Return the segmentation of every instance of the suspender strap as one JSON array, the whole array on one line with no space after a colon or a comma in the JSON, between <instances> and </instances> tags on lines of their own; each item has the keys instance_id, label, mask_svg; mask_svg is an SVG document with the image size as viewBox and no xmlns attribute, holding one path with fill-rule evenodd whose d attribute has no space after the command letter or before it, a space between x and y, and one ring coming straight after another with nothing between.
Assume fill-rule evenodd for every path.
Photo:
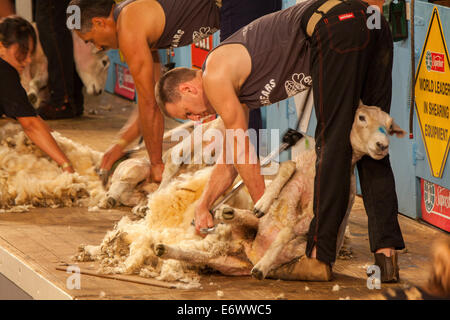
<instances>
[{"instance_id":1,"label":"suspender strap","mask_svg":"<svg viewBox=\"0 0 450 320\"><path fill-rule=\"evenodd\" d=\"M311 16L308 22L307 27L307 34L310 38L311 37L314 31L315 27L322 17L325 14L333 8L339 4L343 3L343 1L341 0L328 0L319 7Z\"/></svg>"}]
</instances>

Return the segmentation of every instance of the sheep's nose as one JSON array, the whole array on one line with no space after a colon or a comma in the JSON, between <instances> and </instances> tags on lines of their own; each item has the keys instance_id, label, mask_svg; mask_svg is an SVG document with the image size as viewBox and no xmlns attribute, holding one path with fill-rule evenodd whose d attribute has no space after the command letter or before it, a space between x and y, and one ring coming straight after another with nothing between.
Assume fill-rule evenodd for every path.
<instances>
[{"instance_id":1,"label":"sheep's nose","mask_svg":"<svg viewBox=\"0 0 450 320\"><path fill-rule=\"evenodd\" d=\"M388 146L381 143L382 142L377 142L376 144L378 149L381 151L385 151L388 147Z\"/></svg>"}]
</instances>

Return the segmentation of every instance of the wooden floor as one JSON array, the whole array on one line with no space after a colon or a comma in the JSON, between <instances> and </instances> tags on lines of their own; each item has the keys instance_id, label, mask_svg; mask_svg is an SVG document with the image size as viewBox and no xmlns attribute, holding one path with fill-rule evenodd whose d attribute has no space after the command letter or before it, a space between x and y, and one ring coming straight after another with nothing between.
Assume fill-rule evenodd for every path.
<instances>
[{"instance_id":1,"label":"wooden floor","mask_svg":"<svg viewBox=\"0 0 450 320\"><path fill-rule=\"evenodd\" d=\"M89 212L85 209L78 208L50 209L35 209L28 213L0 214L0 247L22 260L36 272L63 290L74 299L237 299L346 299L374 299L379 297L379 290L369 290L366 285L365 269L372 263L373 258L369 251L367 228L367 220L361 199L357 198L350 220L351 237L345 245L352 250L352 258L348 260L338 259L334 267L335 280L326 283L302 282L293 282L270 280L259 281L248 277L227 277L219 275L202 275L202 289L189 290L167 289L81 275L81 290L67 290L66 283L69 274L55 270L57 266L74 263L71 259L80 244L99 244L107 231L112 229L114 225L127 211L115 210L100 212ZM402 281L398 284L383 285L382 289L402 287L406 284L422 284L427 278L430 263L428 253L431 242L438 237L447 236L440 231L399 215L400 223L407 247L407 252L400 255L399 260ZM94 271L98 266L93 263L80 263L80 268ZM335 285L339 286L339 291L332 291ZM218 296L218 290L223 291L223 297Z\"/></svg>"},{"instance_id":2,"label":"wooden floor","mask_svg":"<svg viewBox=\"0 0 450 320\"><path fill-rule=\"evenodd\" d=\"M81 290L68 290L66 284L69 274L54 268L64 264L75 264L71 259L80 244L99 244L105 235L123 215L129 214L130 209L108 210L100 212L89 212L84 208L45 209L39 208L27 213L0 214L0 249L26 264L34 272L64 292L67 298L80 299L249 299L377 299L381 290L368 290L366 283L366 268L374 261L369 249L367 226L367 219L361 199L357 198L349 222L351 236L345 246L352 251L351 258L347 260L338 259L333 269L335 277L333 281L325 283L303 282L291 282L271 280L258 281L248 277L227 277L215 274L202 276L202 288L193 290L168 289L81 275ZM116 133L126 119L131 108L125 106L122 100L106 95L98 100L90 100L89 107L113 103L118 109L74 120L48 122L52 127L74 140L85 143L101 151L105 150ZM420 285L427 280L430 263L429 256L430 245L436 238L450 236L436 229L400 215L399 219L407 249L399 258L401 282L397 284L382 285L382 289L401 287L410 284ZM93 263L82 263L78 265L83 269L96 270L97 265ZM0 254L0 271L3 261ZM219 297L218 291L222 291L224 295Z\"/></svg>"}]
</instances>

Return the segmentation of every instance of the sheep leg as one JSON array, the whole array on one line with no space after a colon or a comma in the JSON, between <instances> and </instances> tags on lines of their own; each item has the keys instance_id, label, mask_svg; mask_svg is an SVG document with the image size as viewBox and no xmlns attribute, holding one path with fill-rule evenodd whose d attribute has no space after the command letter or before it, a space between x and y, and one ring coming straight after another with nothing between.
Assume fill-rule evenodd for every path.
<instances>
[{"instance_id":1,"label":"sheep leg","mask_svg":"<svg viewBox=\"0 0 450 320\"><path fill-rule=\"evenodd\" d=\"M272 268L279 255L288 242L293 239L295 235L291 227L286 227L278 232L276 239L272 243L269 248L264 255L254 267L251 272L252 276L257 279L262 280L265 278Z\"/></svg>"},{"instance_id":2,"label":"sheep leg","mask_svg":"<svg viewBox=\"0 0 450 320\"><path fill-rule=\"evenodd\" d=\"M159 186L158 190L161 190L165 188L176 174L179 170L181 164L176 164L171 161L171 157L170 160L166 162L162 176L162 180Z\"/></svg>"},{"instance_id":3,"label":"sheep leg","mask_svg":"<svg viewBox=\"0 0 450 320\"><path fill-rule=\"evenodd\" d=\"M194 264L207 264L211 260L216 257L208 253L196 250L183 250L176 246L167 245L161 244L157 244L154 249L155 255L163 259L173 259L182 261Z\"/></svg>"},{"instance_id":4,"label":"sheep leg","mask_svg":"<svg viewBox=\"0 0 450 320\"><path fill-rule=\"evenodd\" d=\"M251 265L249 261L245 259L242 259L238 256L231 256L227 255L223 256L216 256L203 252L195 250L183 250L175 246L171 246L162 244L155 245L155 254L162 259L175 259L195 265L206 265L220 272L225 275L237 276L248 275L251 269Z\"/></svg>"},{"instance_id":5,"label":"sheep leg","mask_svg":"<svg viewBox=\"0 0 450 320\"><path fill-rule=\"evenodd\" d=\"M221 256L216 258L211 261L209 261L207 265L213 269L218 271L224 275L231 276L249 276L252 266L250 262L246 259L244 259L238 256Z\"/></svg>"},{"instance_id":6,"label":"sheep leg","mask_svg":"<svg viewBox=\"0 0 450 320\"><path fill-rule=\"evenodd\" d=\"M266 189L263 195L255 205L254 210L255 215L259 218L265 215L268 211L274 199L276 199L284 186L294 173L296 168L296 163L292 161L288 161L281 164L279 171L276 177Z\"/></svg>"},{"instance_id":7,"label":"sheep leg","mask_svg":"<svg viewBox=\"0 0 450 320\"><path fill-rule=\"evenodd\" d=\"M135 187L131 184L126 182L121 181L117 181L112 184L108 192L107 193L107 200L106 202L107 208L112 208L116 207L119 203L122 196L131 194L131 190Z\"/></svg>"},{"instance_id":8,"label":"sheep leg","mask_svg":"<svg viewBox=\"0 0 450 320\"><path fill-rule=\"evenodd\" d=\"M164 155L165 159L165 167L163 173L161 182L158 190L165 188L179 171L179 170L183 164L190 164L195 157L192 153L200 149L198 144L202 142L202 138L199 142L194 141L194 135L192 132L188 137L167 151L168 152ZM173 161L173 156L177 154L177 161ZM198 131L198 128L194 129Z\"/></svg>"},{"instance_id":9,"label":"sheep leg","mask_svg":"<svg viewBox=\"0 0 450 320\"><path fill-rule=\"evenodd\" d=\"M259 219L255 216L248 210L240 210L229 207L225 207L224 209L216 213L216 219L217 219L227 224L233 224L254 229L258 229Z\"/></svg>"},{"instance_id":10,"label":"sheep leg","mask_svg":"<svg viewBox=\"0 0 450 320\"><path fill-rule=\"evenodd\" d=\"M356 180L354 172L354 167L352 167L351 183L350 188L350 194L349 201L346 213L342 221L338 232L337 241L336 254L338 255L344 241L345 232L348 221L352 207L354 202L356 191Z\"/></svg>"}]
</instances>

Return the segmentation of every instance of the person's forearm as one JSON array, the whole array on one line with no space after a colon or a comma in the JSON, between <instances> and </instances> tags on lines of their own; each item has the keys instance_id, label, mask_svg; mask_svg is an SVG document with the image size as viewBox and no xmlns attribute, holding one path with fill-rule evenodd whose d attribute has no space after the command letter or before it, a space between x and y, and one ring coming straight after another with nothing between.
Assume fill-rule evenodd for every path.
<instances>
[{"instance_id":1,"label":"person's forearm","mask_svg":"<svg viewBox=\"0 0 450 320\"><path fill-rule=\"evenodd\" d=\"M139 117L141 132L144 138L145 143L149 156L150 162L153 164L162 164L162 148L164 129L164 117L159 109L156 104L151 103L139 102Z\"/></svg>"},{"instance_id":2,"label":"person's forearm","mask_svg":"<svg viewBox=\"0 0 450 320\"><path fill-rule=\"evenodd\" d=\"M231 187L233 183L237 176L237 172L233 165L223 164L216 164L213 170L200 200L199 204L209 210L213 206L217 199L225 193L227 189Z\"/></svg>"},{"instance_id":3,"label":"person's forearm","mask_svg":"<svg viewBox=\"0 0 450 320\"><path fill-rule=\"evenodd\" d=\"M257 164L246 164L236 165L237 171L242 178L254 203L255 203L261 198L264 193L265 189L265 184L264 177L260 174L261 169L259 163Z\"/></svg>"},{"instance_id":4,"label":"person's forearm","mask_svg":"<svg viewBox=\"0 0 450 320\"><path fill-rule=\"evenodd\" d=\"M162 164L162 149L164 130L164 117L156 104L156 100L152 108L143 108L139 105L138 113L139 117L136 122L140 124L141 131L146 145L150 160L152 164ZM159 60L159 55L157 50L152 50L153 66L153 75L155 83L161 78L161 66ZM141 111L144 109L149 111Z\"/></svg>"},{"instance_id":5,"label":"person's forearm","mask_svg":"<svg viewBox=\"0 0 450 320\"><path fill-rule=\"evenodd\" d=\"M31 125L24 127L24 132L36 146L37 146L60 166L65 163L69 163L68 159L58 145L45 124L42 120L37 118Z\"/></svg>"}]
</instances>

